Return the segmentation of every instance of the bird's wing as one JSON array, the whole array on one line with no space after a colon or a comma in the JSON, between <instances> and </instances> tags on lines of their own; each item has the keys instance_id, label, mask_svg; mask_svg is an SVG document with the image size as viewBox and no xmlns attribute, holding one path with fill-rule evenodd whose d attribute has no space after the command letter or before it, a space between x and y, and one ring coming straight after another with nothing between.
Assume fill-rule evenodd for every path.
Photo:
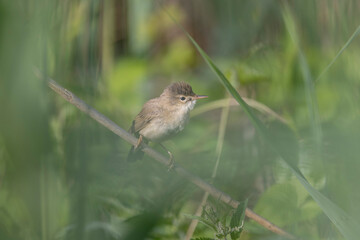
<instances>
[{"instance_id":1,"label":"bird's wing","mask_svg":"<svg viewBox=\"0 0 360 240\"><path fill-rule=\"evenodd\" d=\"M147 126L153 119L159 117L161 114L162 110L156 99L152 99L147 102L144 105L140 113L138 114L133 122L133 133L137 133Z\"/></svg>"}]
</instances>

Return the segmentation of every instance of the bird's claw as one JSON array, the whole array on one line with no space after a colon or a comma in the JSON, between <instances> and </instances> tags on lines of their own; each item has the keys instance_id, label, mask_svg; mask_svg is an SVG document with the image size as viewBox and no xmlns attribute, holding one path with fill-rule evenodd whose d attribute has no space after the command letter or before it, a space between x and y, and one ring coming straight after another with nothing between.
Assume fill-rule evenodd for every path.
<instances>
[{"instance_id":1,"label":"bird's claw","mask_svg":"<svg viewBox=\"0 0 360 240\"><path fill-rule=\"evenodd\" d=\"M134 147L134 150L136 150L140 148L141 150L142 146L143 138L141 134L140 136L137 143Z\"/></svg>"},{"instance_id":2,"label":"bird's claw","mask_svg":"<svg viewBox=\"0 0 360 240\"><path fill-rule=\"evenodd\" d=\"M175 162L172 154L169 150L168 152L169 156L169 160L168 171L170 171L174 168L175 164Z\"/></svg>"}]
</instances>

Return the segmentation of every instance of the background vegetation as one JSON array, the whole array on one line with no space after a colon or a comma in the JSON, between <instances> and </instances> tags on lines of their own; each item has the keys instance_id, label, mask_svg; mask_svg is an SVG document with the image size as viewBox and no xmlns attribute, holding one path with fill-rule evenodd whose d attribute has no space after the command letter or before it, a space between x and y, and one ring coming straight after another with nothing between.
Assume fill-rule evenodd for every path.
<instances>
[{"instance_id":1,"label":"background vegetation","mask_svg":"<svg viewBox=\"0 0 360 240\"><path fill-rule=\"evenodd\" d=\"M355 0L306 1L244 0L208 1L74 0L27 0L0 1L0 239L184 239L193 215L202 198L203 192L147 157L133 164L124 162L130 145L76 109L47 88L45 80L39 79L39 74L51 77L127 130L145 101L160 94L163 88L174 81L188 81L196 93L210 95L209 99L198 103L185 130L165 145L172 151L178 163L240 201L248 200L248 206L257 213L302 239L346 239L354 239L357 224L360 220L359 166L360 147L360 45L358 35L360 20L360 2ZM254 127L251 120L229 95L187 37L167 13L173 16L208 54L242 96L266 105L269 109L255 107L254 113L265 125L271 140L291 162L290 166L297 166L316 190L335 204L323 205L324 201L315 201L289 168ZM282 239L247 219L240 239ZM215 238L214 231L199 223L193 236ZM351 225L344 235L343 219L329 218L329 212L336 212L341 208ZM218 217L230 211L210 197L209 201L218 211ZM216 178L211 178L217 159L219 163Z\"/></svg>"}]
</instances>

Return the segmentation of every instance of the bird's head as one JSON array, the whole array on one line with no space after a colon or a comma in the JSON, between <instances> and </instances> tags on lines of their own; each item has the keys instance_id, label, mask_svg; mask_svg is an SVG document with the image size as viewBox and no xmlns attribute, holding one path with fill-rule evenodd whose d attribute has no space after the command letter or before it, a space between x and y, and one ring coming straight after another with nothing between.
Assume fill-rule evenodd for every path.
<instances>
[{"instance_id":1,"label":"bird's head","mask_svg":"<svg viewBox=\"0 0 360 240\"><path fill-rule=\"evenodd\" d=\"M202 95L198 95L193 92L192 88L188 83L182 82L176 82L166 87L160 97L166 99L173 107L184 108L188 110L192 110L196 104L196 100L206 98L209 96Z\"/></svg>"}]
</instances>

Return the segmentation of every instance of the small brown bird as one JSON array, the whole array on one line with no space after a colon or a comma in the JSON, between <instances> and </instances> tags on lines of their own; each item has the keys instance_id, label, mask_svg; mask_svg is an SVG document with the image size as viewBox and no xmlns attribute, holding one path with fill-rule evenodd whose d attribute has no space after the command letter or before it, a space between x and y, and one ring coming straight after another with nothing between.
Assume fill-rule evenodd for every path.
<instances>
[{"instance_id":1,"label":"small brown bird","mask_svg":"<svg viewBox=\"0 0 360 240\"><path fill-rule=\"evenodd\" d=\"M170 168L173 164L173 154L165 148L161 143L174 135L180 131L183 130L189 118L189 112L194 108L197 99L207 98L209 96L201 95L196 95L189 84L184 82L176 82L165 88L165 89L159 97L152 99L145 103L141 111L135 118L130 129L130 132L139 138L137 145L132 147L128 155L127 160L129 161L138 159L142 157L144 153L139 149L142 142L152 141L157 143L169 153L171 163Z\"/></svg>"}]
</instances>

